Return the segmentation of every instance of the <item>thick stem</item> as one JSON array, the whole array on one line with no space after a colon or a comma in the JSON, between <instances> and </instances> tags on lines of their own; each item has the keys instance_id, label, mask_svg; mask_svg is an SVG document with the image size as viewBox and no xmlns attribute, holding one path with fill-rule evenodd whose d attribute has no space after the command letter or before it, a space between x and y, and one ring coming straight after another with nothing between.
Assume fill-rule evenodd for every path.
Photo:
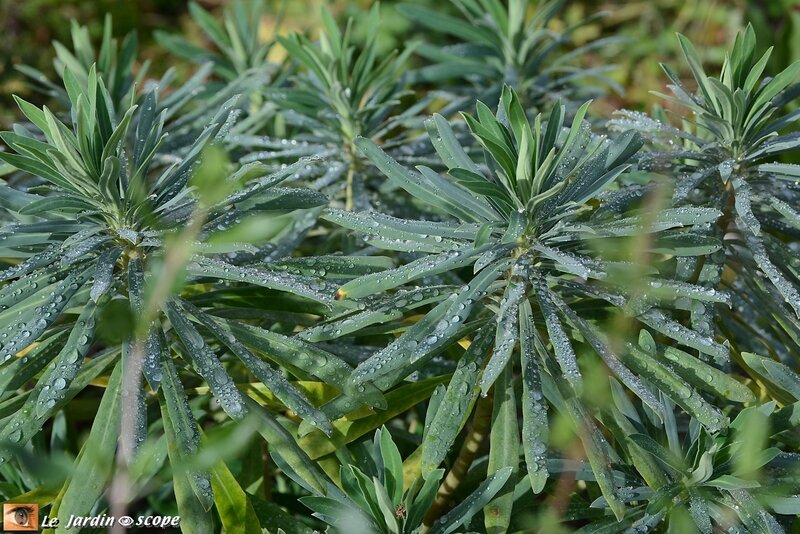
<instances>
[{"instance_id":1,"label":"thick stem","mask_svg":"<svg viewBox=\"0 0 800 534\"><path fill-rule=\"evenodd\" d=\"M346 156L348 167L346 178L345 205L345 209L351 212L354 208L354 192L353 187L358 164L357 158L355 154L356 148L350 143L346 143L345 148Z\"/></svg>"},{"instance_id":2,"label":"thick stem","mask_svg":"<svg viewBox=\"0 0 800 534\"><path fill-rule=\"evenodd\" d=\"M354 169L352 163L348 170L346 180L346 189L345 210L352 211L354 206L353 197L353 189Z\"/></svg>"},{"instance_id":3,"label":"thick stem","mask_svg":"<svg viewBox=\"0 0 800 534\"><path fill-rule=\"evenodd\" d=\"M439 517L443 515L451 498L465 477L470 467L490 429L492 415L493 399L492 392L486 397L480 397L477 401L470 430L452 468L439 488L433 504L424 518L424 526L422 532L424 534Z\"/></svg>"},{"instance_id":4,"label":"thick stem","mask_svg":"<svg viewBox=\"0 0 800 534\"><path fill-rule=\"evenodd\" d=\"M736 198L736 193L733 184L734 175L731 175L728 180L725 187L727 196L725 204L722 209L723 214L718 223L723 232L723 237L733 229L735 229L734 221L736 208L735 204Z\"/></svg>"}]
</instances>

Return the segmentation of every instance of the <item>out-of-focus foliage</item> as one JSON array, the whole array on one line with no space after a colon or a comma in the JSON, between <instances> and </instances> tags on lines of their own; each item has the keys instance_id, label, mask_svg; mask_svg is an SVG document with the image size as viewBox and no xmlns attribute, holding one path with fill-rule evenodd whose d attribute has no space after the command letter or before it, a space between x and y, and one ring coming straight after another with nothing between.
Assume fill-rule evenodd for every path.
<instances>
[{"instance_id":1,"label":"out-of-focus foliage","mask_svg":"<svg viewBox=\"0 0 800 534\"><path fill-rule=\"evenodd\" d=\"M482 0L317 3L250 0L179 2L3 2L6 56L0 73L7 126L0 141L0 499L37 505L48 515L180 515L183 532L503 533L508 532L792 532L800 528L800 213L798 189L800 66L797 55L799 11L791 2L751 3Z\"/></svg>"},{"instance_id":2,"label":"out-of-focus foliage","mask_svg":"<svg viewBox=\"0 0 800 534\"><path fill-rule=\"evenodd\" d=\"M607 74L625 89L597 106L610 112L614 108L648 109L657 100L649 94L650 89L663 85L658 62L676 63L681 51L673 37L677 30L702 46L706 54L703 61L710 67L721 65L725 48L746 20L753 24L760 41L777 47L766 72L775 73L799 57L800 17L795 0L733 2L729 1L711 3L699 0L664 0L633 2L614 0L599 2L577 0L568 2L564 11L552 24L557 32L589 16L605 13L604 17L576 31L575 44L579 45L605 36L626 37L636 46L618 45L598 50L580 60L589 65L618 64L619 68ZM44 52L54 39L68 44L70 40L68 20L75 20L87 26L93 39L99 39L105 13L112 14L119 36L137 29L143 59L150 59L159 70L170 63L168 50L159 46L154 37L156 31L172 32L177 27L193 45L203 44L203 30L193 21L186 2L175 0L144 0L137 2L62 0L1 0L0 5L0 26L3 30L1 77L3 108L0 115L7 122L13 115L12 92L27 97L30 89L22 83L23 77L14 69L14 65L25 64L41 69L49 68L50 55ZM425 30L399 14L397 6L406 3L434 9L449 15L459 15L453 6L435 0L388 0L381 3L384 13L378 41L382 53L419 37L436 44L454 43L454 39ZM261 36L271 36L278 22L285 31L321 27L320 2L266 0L267 9L259 22ZM324 3L336 14L344 18L359 13L372 4L365 0L337 0ZM223 0L201 0L200 6L214 13L230 3ZM355 40L363 41L367 28L355 26ZM285 57L283 50L273 50L273 61Z\"/></svg>"}]
</instances>

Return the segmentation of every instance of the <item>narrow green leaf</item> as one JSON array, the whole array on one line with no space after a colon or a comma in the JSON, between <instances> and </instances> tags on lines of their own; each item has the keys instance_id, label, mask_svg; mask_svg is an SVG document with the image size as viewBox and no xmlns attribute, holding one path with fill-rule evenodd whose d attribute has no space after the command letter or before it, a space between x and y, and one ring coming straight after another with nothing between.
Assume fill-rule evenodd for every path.
<instances>
[{"instance_id":1,"label":"narrow green leaf","mask_svg":"<svg viewBox=\"0 0 800 534\"><path fill-rule=\"evenodd\" d=\"M90 293L90 297L95 303L109 290L112 284L114 271L118 259L122 252L122 247L111 247L102 252L98 258L94 273L94 281Z\"/></svg>"},{"instance_id":2,"label":"narrow green leaf","mask_svg":"<svg viewBox=\"0 0 800 534\"><path fill-rule=\"evenodd\" d=\"M746 403L755 401L755 396L749 388L728 374L707 364L696 357L673 347L667 347L663 353L662 359L669 363L671 367L677 371L680 376L697 388L709 390L722 397L735 402Z\"/></svg>"},{"instance_id":3,"label":"narrow green leaf","mask_svg":"<svg viewBox=\"0 0 800 534\"><path fill-rule=\"evenodd\" d=\"M54 505L58 511L58 516L61 521L55 532L76 532L81 529L65 527L72 516L86 516L90 514L97 501L103 494L111 476L115 458L115 453L120 430L122 403L121 386L122 364L117 364L110 378L96 415L87 441L83 444L74 469L60 500Z\"/></svg>"},{"instance_id":4,"label":"narrow green leaf","mask_svg":"<svg viewBox=\"0 0 800 534\"><path fill-rule=\"evenodd\" d=\"M331 304L331 295L325 282L318 278L308 277L281 272L272 272L251 267L236 266L217 259L204 258L196 257L192 263L187 267L187 272L193 276L208 277L243 282L291 293L326 304Z\"/></svg>"},{"instance_id":5,"label":"narrow green leaf","mask_svg":"<svg viewBox=\"0 0 800 534\"><path fill-rule=\"evenodd\" d=\"M468 265L473 262L474 258L488 249L489 245L476 249L470 247L435 255L428 255L394 269L357 278L343 285L337 292L338 297L360 298L391 289L423 277L442 273Z\"/></svg>"},{"instance_id":6,"label":"narrow green leaf","mask_svg":"<svg viewBox=\"0 0 800 534\"><path fill-rule=\"evenodd\" d=\"M189 302L182 300L177 300L181 307L193 316L236 356L242 361L245 365L278 399L304 419L308 419L315 426L327 433L331 431L330 422L327 417L313 406L304 395L293 386L289 382L280 372L276 371L265 362L256 356L237 340L235 336Z\"/></svg>"},{"instance_id":7,"label":"narrow green leaf","mask_svg":"<svg viewBox=\"0 0 800 534\"><path fill-rule=\"evenodd\" d=\"M233 534L261 534L262 529L255 511L246 494L223 461L220 461L211 468L211 483L214 495L215 505L225 532Z\"/></svg>"},{"instance_id":8,"label":"narrow green leaf","mask_svg":"<svg viewBox=\"0 0 800 534\"><path fill-rule=\"evenodd\" d=\"M388 430L384 427L376 434L379 444L379 448L383 462L384 476L383 474L384 484L392 505L392 512L401 501L403 494L403 465L402 458Z\"/></svg>"},{"instance_id":9,"label":"narrow green leaf","mask_svg":"<svg viewBox=\"0 0 800 534\"><path fill-rule=\"evenodd\" d=\"M315 462L310 457L306 447L300 445L284 427L270 413L248 397L245 401L249 408L249 413L256 425L257 432L270 444L271 454L277 455L301 477L310 490L320 495L327 493L328 478Z\"/></svg>"},{"instance_id":10,"label":"narrow green leaf","mask_svg":"<svg viewBox=\"0 0 800 534\"><path fill-rule=\"evenodd\" d=\"M768 380L793 396L796 400L800 400L800 376L785 365L777 361L753 353L743 352L742 357L748 365Z\"/></svg>"},{"instance_id":11,"label":"narrow green leaf","mask_svg":"<svg viewBox=\"0 0 800 534\"><path fill-rule=\"evenodd\" d=\"M718 432L726 426L728 421L718 409L704 400L695 388L676 377L672 371L665 367L652 357L630 344L624 358L624 362L640 376L647 379L674 402L682 407L693 416L711 432Z\"/></svg>"},{"instance_id":12,"label":"narrow green leaf","mask_svg":"<svg viewBox=\"0 0 800 534\"><path fill-rule=\"evenodd\" d=\"M501 217L489 204L482 199L476 198L460 188L448 182L433 171L425 167L419 167L420 174L415 174L404 168L390 157L373 142L365 138L357 138L355 143L374 164L392 180L422 201L438 207L465 222L481 222L489 220L497 220Z\"/></svg>"},{"instance_id":13,"label":"narrow green leaf","mask_svg":"<svg viewBox=\"0 0 800 534\"><path fill-rule=\"evenodd\" d=\"M430 424L430 430L425 433L422 444L421 473L426 480L444 460L471 413L469 408L475 399L477 390L476 384L481 364L493 340L489 328L483 328L475 337L468 348L460 358L443 397Z\"/></svg>"},{"instance_id":14,"label":"narrow green leaf","mask_svg":"<svg viewBox=\"0 0 800 534\"><path fill-rule=\"evenodd\" d=\"M467 522L491 500L496 494L502 490L512 473L512 468L507 467L499 470L485 479L472 494L468 496L452 510L437 520L429 530L429 534L449 534L454 532L462 525Z\"/></svg>"},{"instance_id":15,"label":"narrow green leaf","mask_svg":"<svg viewBox=\"0 0 800 534\"><path fill-rule=\"evenodd\" d=\"M370 384L365 384L359 388L351 388L349 381L353 369L340 358L312 344L295 337L289 337L238 321L224 321L223 326L230 330L239 341L293 372L298 369L327 383L366 404L374 407L385 408L386 403L380 391Z\"/></svg>"},{"instance_id":16,"label":"narrow green leaf","mask_svg":"<svg viewBox=\"0 0 800 534\"><path fill-rule=\"evenodd\" d=\"M491 475L509 467L512 471L512 479L517 469L519 461L519 432L517 420L516 397L514 390L513 373L510 367L505 367L498 377L494 388L494 392L488 468L487 474ZM510 525L513 502L513 491L501 491L484 507L485 526L488 533L504 533L508 531Z\"/></svg>"},{"instance_id":17,"label":"narrow green leaf","mask_svg":"<svg viewBox=\"0 0 800 534\"><path fill-rule=\"evenodd\" d=\"M525 296L527 288L527 283L525 279L527 274L524 269L518 270L516 266L512 271L512 276L507 286L500 303L500 309L497 316L497 323L494 348L492 354L483 371L479 384L483 395L487 394L490 388L501 372L506 369L519 339L518 319L519 315L519 304Z\"/></svg>"},{"instance_id":18,"label":"narrow green leaf","mask_svg":"<svg viewBox=\"0 0 800 534\"><path fill-rule=\"evenodd\" d=\"M94 302L90 301L85 305L70 334L65 345L40 381L44 386L38 395L36 406L37 416L41 417L50 411L59 402L65 398L67 389L77 375L94 338L95 314L96 308Z\"/></svg>"},{"instance_id":19,"label":"narrow green leaf","mask_svg":"<svg viewBox=\"0 0 800 534\"><path fill-rule=\"evenodd\" d=\"M522 395L521 399L522 413L522 445L528 474L534 494L539 494L543 489L548 477L546 458L549 430L547 410L547 403L543 401L541 378L541 371L537 362L536 350L535 346L537 333L529 301L524 301L520 307L520 353L522 380Z\"/></svg>"},{"instance_id":20,"label":"narrow green leaf","mask_svg":"<svg viewBox=\"0 0 800 534\"><path fill-rule=\"evenodd\" d=\"M501 261L484 269L467 285L450 298L441 302L422 319L410 327L394 341L357 366L351 380L355 384L360 385L370 382L396 371L402 376L407 376L415 363L428 360L436 350L454 341L453 337L460 333L461 326L468 318L473 306L479 301L488 290L490 286L508 267L507 262Z\"/></svg>"},{"instance_id":21,"label":"narrow green leaf","mask_svg":"<svg viewBox=\"0 0 800 534\"><path fill-rule=\"evenodd\" d=\"M202 336L191 323L175 302L169 300L164 307L164 311L169 319L174 329L186 348L185 356L193 363L195 369L209 385L226 413L233 419L241 419L245 413L243 399L230 376L222 365L217 356L206 343Z\"/></svg>"},{"instance_id":22,"label":"narrow green leaf","mask_svg":"<svg viewBox=\"0 0 800 534\"><path fill-rule=\"evenodd\" d=\"M445 381L441 376L406 384L391 391L386 394L386 409L363 418L355 419L342 418L333 422L334 433L330 439L319 433L313 433L305 436L298 441L302 450L306 452L313 460L332 453L337 449L372 431L388 421L426 399L431 395L438 385Z\"/></svg>"}]
</instances>

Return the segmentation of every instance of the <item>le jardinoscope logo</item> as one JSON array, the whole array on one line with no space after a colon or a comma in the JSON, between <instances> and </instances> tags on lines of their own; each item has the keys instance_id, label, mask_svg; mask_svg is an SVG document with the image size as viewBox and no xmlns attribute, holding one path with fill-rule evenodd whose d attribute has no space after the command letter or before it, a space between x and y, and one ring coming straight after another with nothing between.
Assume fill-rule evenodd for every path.
<instances>
[{"instance_id":1,"label":"le jardinoscope logo","mask_svg":"<svg viewBox=\"0 0 800 534\"><path fill-rule=\"evenodd\" d=\"M28 504L6 503L3 507L3 530L7 532L26 531L35 531L41 528L51 528L63 525L67 528L96 527L111 527L118 525L125 527L138 527L167 528L178 527L181 519L177 516L142 516L134 518L129 516L114 517L104 514L89 516L78 516L72 515L63 522L61 518L44 516L40 523L39 518L38 504Z\"/></svg>"}]
</instances>

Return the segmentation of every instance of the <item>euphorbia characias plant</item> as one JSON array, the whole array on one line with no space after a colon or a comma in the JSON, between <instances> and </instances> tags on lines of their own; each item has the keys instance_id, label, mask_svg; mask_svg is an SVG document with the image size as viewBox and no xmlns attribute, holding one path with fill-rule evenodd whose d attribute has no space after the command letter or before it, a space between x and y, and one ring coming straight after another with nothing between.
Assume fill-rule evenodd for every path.
<instances>
[{"instance_id":1,"label":"euphorbia characias plant","mask_svg":"<svg viewBox=\"0 0 800 534\"><path fill-rule=\"evenodd\" d=\"M797 62L769 79L751 27L737 36L718 75L708 73L689 39L678 35L692 81L664 65L672 96L662 95L673 113L622 110L607 123L587 97L602 92L584 82L607 71L581 64L582 56L615 40L602 39L571 49L568 42L590 18L556 32L559 2L456 0L452 7L405 5L396 11L437 34L386 52L379 30L387 12L376 6L343 25L326 10L318 33L264 32L261 23L273 8L263 2L234 2L217 21L213 13L191 3L190 14L209 44L162 32L157 41L197 70L171 69L156 80L138 59L133 35L117 45L109 18L96 49L86 28L73 24L73 49L56 44L55 77L22 67L50 99L42 106L18 97L19 122L2 134L0 261L0 496L16 503L35 502L52 517L178 514L183 532L277 532L494 533L573 528L580 532L782 532L797 529L800 308L796 148ZM73 467L61 480L31 469L31 458Z\"/></svg>"}]
</instances>

